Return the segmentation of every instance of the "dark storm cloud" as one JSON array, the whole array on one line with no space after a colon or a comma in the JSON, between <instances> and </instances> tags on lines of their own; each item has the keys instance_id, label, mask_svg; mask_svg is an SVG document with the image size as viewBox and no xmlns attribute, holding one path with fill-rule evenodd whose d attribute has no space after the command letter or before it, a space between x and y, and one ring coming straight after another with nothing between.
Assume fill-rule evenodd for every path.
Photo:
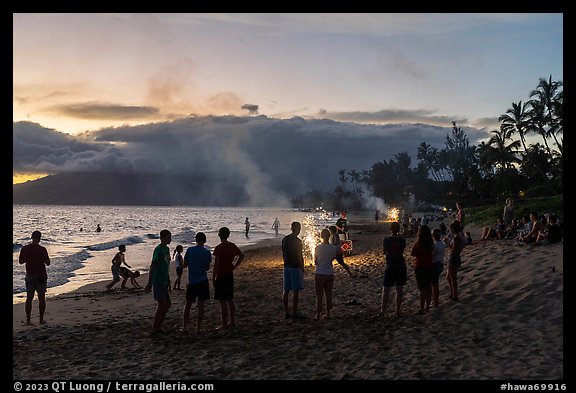
<instances>
[{"instance_id":1,"label":"dark storm cloud","mask_svg":"<svg viewBox=\"0 0 576 393\"><path fill-rule=\"evenodd\" d=\"M223 183L241 184L253 203L278 203L293 195L313 189L332 190L338 183L338 169L368 170L375 162L392 159L396 153L407 152L413 159L413 167L417 164L416 158L418 146L422 141L440 149L444 149L446 136L452 128L421 124L383 125L367 125L329 120L308 120L297 117L289 119L274 119L263 116L244 117L228 116L187 117L176 121L104 129L86 134L80 139L25 123L14 123L15 164L22 168L35 166L55 172L68 170L72 167L85 169L126 171L127 168L139 173L163 174L197 175ZM473 129L465 129L472 144L485 134ZM22 135L30 127L38 135L24 143ZM36 143L41 137L45 140Z\"/></svg>"},{"instance_id":2,"label":"dark storm cloud","mask_svg":"<svg viewBox=\"0 0 576 393\"><path fill-rule=\"evenodd\" d=\"M443 126L450 125L453 120L459 123L466 123L467 119L455 119L451 117L436 115L431 110L419 110L384 110L373 112L358 111L344 112L329 112L325 110L319 111L317 117L322 118L348 122L369 123L389 123L393 122L398 123L423 123Z\"/></svg>"},{"instance_id":3,"label":"dark storm cloud","mask_svg":"<svg viewBox=\"0 0 576 393\"><path fill-rule=\"evenodd\" d=\"M122 153L114 145L96 143L43 127L37 124L28 122L18 122L13 124L13 172L46 172L53 173L70 172L120 170L131 170L130 162L122 159Z\"/></svg>"}]
</instances>

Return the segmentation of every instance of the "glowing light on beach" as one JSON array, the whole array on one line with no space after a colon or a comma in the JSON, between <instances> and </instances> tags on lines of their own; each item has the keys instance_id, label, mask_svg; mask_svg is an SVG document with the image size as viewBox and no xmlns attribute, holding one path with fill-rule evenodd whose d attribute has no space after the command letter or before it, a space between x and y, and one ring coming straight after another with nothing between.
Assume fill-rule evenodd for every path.
<instances>
[{"instance_id":1,"label":"glowing light on beach","mask_svg":"<svg viewBox=\"0 0 576 393\"><path fill-rule=\"evenodd\" d=\"M390 208L388 211L387 217L388 221L398 221L399 219L400 212L398 208Z\"/></svg>"},{"instance_id":2,"label":"glowing light on beach","mask_svg":"<svg viewBox=\"0 0 576 393\"><path fill-rule=\"evenodd\" d=\"M312 265L314 259L315 249L320 240L318 234L317 234L315 217L312 215L307 215L303 221L303 226L305 229L305 235L303 236L304 250L304 254L310 256Z\"/></svg>"}]
</instances>

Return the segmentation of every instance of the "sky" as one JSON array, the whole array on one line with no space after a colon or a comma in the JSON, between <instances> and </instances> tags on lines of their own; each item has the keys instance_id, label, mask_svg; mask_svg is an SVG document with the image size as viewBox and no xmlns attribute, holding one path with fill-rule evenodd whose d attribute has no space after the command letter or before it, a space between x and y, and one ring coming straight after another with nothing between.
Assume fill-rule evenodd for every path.
<instances>
[{"instance_id":1,"label":"sky","mask_svg":"<svg viewBox=\"0 0 576 393\"><path fill-rule=\"evenodd\" d=\"M125 157L135 146L122 150L125 140L102 140L102 131L125 128L130 135L144 132L154 125L181 125L181 119L211 116L265 117L274 124L297 117L312 128L329 119L342 125L342 130L357 129L360 124L384 134L383 124L422 124L419 134L435 127L451 128L452 120L476 133L476 142L498 127L498 118L515 102L526 101L540 78L563 80L563 17L562 13L502 14L449 13L439 14L164 14L26 14L13 14L13 122L33 122L44 128L69 135L63 139L79 144L99 138ZM13 175L40 173L57 173L59 165L36 157L35 161L13 167ZM446 136L432 132L429 143L440 144ZM402 141L402 134L396 134L395 150L381 156L388 160Z\"/></svg>"}]
</instances>

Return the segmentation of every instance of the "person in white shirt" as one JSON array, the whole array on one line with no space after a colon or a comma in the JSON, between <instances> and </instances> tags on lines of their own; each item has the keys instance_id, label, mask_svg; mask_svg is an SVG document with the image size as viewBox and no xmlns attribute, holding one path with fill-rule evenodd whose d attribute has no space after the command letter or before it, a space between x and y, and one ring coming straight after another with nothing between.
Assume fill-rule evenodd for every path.
<instances>
[{"instance_id":1,"label":"person in white shirt","mask_svg":"<svg viewBox=\"0 0 576 393\"><path fill-rule=\"evenodd\" d=\"M342 254L342 249L329 243L331 235L329 229L325 228L321 231L322 243L316 246L314 259L316 267L315 276L316 308L316 315L314 319L318 320L322 311L323 305L323 297L326 296L326 312L323 318L330 319L332 306L332 297L334 278L334 274L333 261L336 259L339 264L345 269L350 276L353 276L350 268L343 260L337 259L337 256Z\"/></svg>"}]
</instances>

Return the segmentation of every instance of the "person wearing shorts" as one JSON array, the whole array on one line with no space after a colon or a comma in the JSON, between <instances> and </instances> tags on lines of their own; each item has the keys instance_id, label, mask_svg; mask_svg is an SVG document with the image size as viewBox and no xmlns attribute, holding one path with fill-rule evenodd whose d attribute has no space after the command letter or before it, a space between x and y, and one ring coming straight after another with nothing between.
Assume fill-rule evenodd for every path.
<instances>
[{"instance_id":1,"label":"person wearing shorts","mask_svg":"<svg viewBox=\"0 0 576 393\"><path fill-rule=\"evenodd\" d=\"M384 238L383 243L383 252L385 256L386 266L384 273L382 297L380 315L384 317L390 295L391 288L395 286L396 290L396 315L399 316L401 312L401 307L403 300L403 288L407 281L407 269L404 257L404 251L406 247L406 239L399 236L400 228L400 223L395 221L390 224L391 236Z\"/></svg>"},{"instance_id":2,"label":"person wearing shorts","mask_svg":"<svg viewBox=\"0 0 576 393\"><path fill-rule=\"evenodd\" d=\"M148 293L153 290L154 299L157 303L157 307L149 336L152 336L160 332L160 328L171 305L170 292L170 279L169 275L170 253L168 246L171 241L171 232L165 229L160 232L160 238L161 242L154 250L152 260L150 267L149 280L144 292Z\"/></svg>"},{"instance_id":3,"label":"person wearing shorts","mask_svg":"<svg viewBox=\"0 0 576 393\"><path fill-rule=\"evenodd\" d=\"M186 300L183 312L181 332L185 332L189 318L191 305L197 301L197 317L195 333L200 334L201 325L204 315L204 309L205 301L210 299L209 286L209 282L207 272L209 270L212 258L210 251L204 246L206 242L206 235L202 232L198 232L195 237L196 245L188 248L184 257L183 267L188 269L188 281L186 295Z\"/></svg>"},{"instance_id":4,"label":"person wearing shorts","mask_svg":"<svg viewBox=\"0 0 576 393\"><path fill-rule=\"evenodd\" d=\"M46 307L46 301L45 297L47 286L47 275L46 266L50 266L50 260L46 248L40 245L41 235L41 231L34 231L31 236L32 242L21 249L19 256L19 264L25 264L26 271L25 282L27 295L25 304L26 320L26 325L32 325L31 320L32 303L36 292L38 296L39 312L39 324L45 324L44 315Z\"/></svg>"},{"instance_id":5,"label":"person wearing shorts","mask_svg":"<svg viewBox=\"0 0 576 393\"><path fill-rule=\"evenodd\" d=\"M214 299L219 301L221 306L221 324L218 329L224 329L233 328L236 326L234 294L234 276L233 272L240 264L244 259L244 255L240 249L233 243L228 241L230 234L230 230L226 227L220 227L218 234L221 242L215 248L213 254L215 258L214 262L213 277L212 276L215 292Z\"/></svg>"},{"instance_id":6,"label":"person wearing shorts","mask_svg":"<svg viewBox=\"0 0 576 393\"><path fill-rule=\"evenodd\" d=\"M282 251L284 267L283 272L283 286L282 301L285 313L285 319L292 317L296 319L303 319L302 315L298 313L299 297L299 291L304 290L304 268L303 245L302 240L298 238L301 228L301 224L295 220L291 225L291 233L283 238L282 243ZM289 314L288 299L290 291L293 291L293 314Z\"/></svg>"}]
</instances>

